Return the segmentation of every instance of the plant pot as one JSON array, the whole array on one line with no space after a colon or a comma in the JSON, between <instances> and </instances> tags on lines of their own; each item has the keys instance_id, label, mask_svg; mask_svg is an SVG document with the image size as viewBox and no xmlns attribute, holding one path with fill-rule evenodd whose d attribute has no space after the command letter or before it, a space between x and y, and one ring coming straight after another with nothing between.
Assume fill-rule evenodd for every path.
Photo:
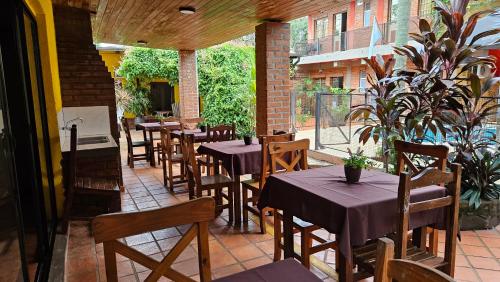
<instances>
[{"instance_id":1,"label":"plant pot","mask_svg":"<svg viewBox=\"0 0 500 282\"><path fill-rule=\"evenodd\" d=\"M205 125L201 125L200 127L199 125L199 129L202 131L200 132L206 132L206 128L207 129Z\"/></svg>"},{"instance_id":2,"label":"plant pot","mask_svg":"<svg viewBox=\"0 0 500 282\"><path fill-rule=\"evenodd\" d=\"M362 170L361 168L356 168L348 166L344 166L344 169L347 183L352 184L359 182Z\"/></svg>"},{"instance_id":3,"label":"plant pot","mask_svg":"<svg viewBox=\"0 0 500 282\"><path fill-rule=\"evenodd\" d=\"M251 145L252 143L252 136L245 136L243 137L245 145Z\"/></svg>"}]
</instances>

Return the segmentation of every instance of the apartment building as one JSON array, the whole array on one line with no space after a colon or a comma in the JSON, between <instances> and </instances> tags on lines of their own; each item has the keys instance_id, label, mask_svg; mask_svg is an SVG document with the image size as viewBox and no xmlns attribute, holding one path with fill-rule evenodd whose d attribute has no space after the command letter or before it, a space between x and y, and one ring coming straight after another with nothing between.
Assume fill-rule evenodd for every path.
<instances>
[{"instance_id":1,"label":"apartment building","mask_svg":"<svg viewBox=\"0 0 500 282\"><path fill-rule=\"evenodd\" d=\"M296 77L300 82L300 78L309 77L323 86L352 89L356 92L362 92L367 85L367 67L361 59L368 56L371 34L375 17L383 37L376 45L374 49L374 54L379 54L383 56L393 56L392 46L395 42L399 0L352 0L340 5L336 5L326 10L308 16L308 40L297 44L293 47L295 53L301 56ZM418 30L418 17L431 17L433 9L434 1L430 0L411 0L409 28L410 32Z\"/></svg>"}]
</instances>

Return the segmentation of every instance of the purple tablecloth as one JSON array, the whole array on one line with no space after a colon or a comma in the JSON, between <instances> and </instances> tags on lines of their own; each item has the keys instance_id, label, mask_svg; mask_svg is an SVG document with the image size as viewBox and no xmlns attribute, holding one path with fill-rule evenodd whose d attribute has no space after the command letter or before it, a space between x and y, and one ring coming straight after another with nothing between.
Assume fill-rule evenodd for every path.
<instances>
[{"instance_id":1,"label":"purple tablecloth","mask_svg":"<svg viewBox=\"0 0 500 282\"><path fill-rule=\"evenodd\" d=\"M293 259L287 259L280 261L265 265L218 279L214 280L214 282L235 282L239 281L244 282L318 282L323 281L316 276L299 263Z\"/></svg>"},{"instance_id":2,"label":"purple tablecloth","mask_svg":"<svg viewBox=\"0 0 500 282\"><path fill-rule=\"evenodd\" d=\"M166 127L174 129L181 127L179 122L164 122L164 124L162 125L158 122L153 122L151 123L140 123L136 124L136 130L142 130L161 131L159 130L163 127Z\"/></svg>"},{"instance_id":3,"label":"purple tablecloth","mask_svg":"<svg viewBox=\"0 0 500 282\"><path fill-rule=\"evenodd\" d=\"M367 240L379 238L395 230L398 218L397 205L397 197L399 181L399 177L375 170L363 171L360 182L356 184L346 184L342 166L331 166L270 176L265 184L258 203L259 208L270 207L289 211L293 215L319 226L337 235L340 251L347 258L351 256L351 246L363 245ZM415 228L443 221L443 210L434 210L425 212L410 214L410 227ZM438 186L430 186L424 188L413 190L411 194L411 201L420 201L445 196L445 188Z\"/></svg>"},{"instance_id":4,"label":"purple tablecloth","mask_svg":"<svg viewBox=\"0 0 500 282\"><path fill-rule=\"evenodd\" d=\"M222 161L224 167L231 175L260 174L261 158L261 146L256 138L251 145L245 145L243 140L226 141L222 142L206 143L200 145L196 151L200 154L206 154Z\"/></svg>"},{"instance_id":5,"label":"purple tablecloth","mask_svg":"<svg viewBox=\"0 0 500 282\"><path fill-rule=\"evenodd\" d=\"M184 130L184 133L187 134L192 134L194 137L194 141L197 143L203 142L207 141L207 132L201 132L201 130L199 129L196 129L192 130ZM171 131L171 136L174 138L179 138L180 140L180 137L183 131L179 130L173 130L175 131Z\"/></svg>"}]
</instances>

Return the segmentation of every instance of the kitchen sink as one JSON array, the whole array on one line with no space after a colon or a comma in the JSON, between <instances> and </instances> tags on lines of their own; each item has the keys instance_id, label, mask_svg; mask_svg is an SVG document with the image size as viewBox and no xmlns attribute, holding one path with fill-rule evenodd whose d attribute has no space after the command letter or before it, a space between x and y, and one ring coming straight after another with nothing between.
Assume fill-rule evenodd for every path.
<instances>
[{"instance_id":1,"label":"kitchen sink","mask_svg":"<svg viewBox=\"0 0 500 282\"><path fill-rule=\"evenodd\" d=\"M110 142L107 136L93 136L91 137L86 137L78 138L77 140L77 144L79 145L98 144Z\"/></svg>"}]
</instances>

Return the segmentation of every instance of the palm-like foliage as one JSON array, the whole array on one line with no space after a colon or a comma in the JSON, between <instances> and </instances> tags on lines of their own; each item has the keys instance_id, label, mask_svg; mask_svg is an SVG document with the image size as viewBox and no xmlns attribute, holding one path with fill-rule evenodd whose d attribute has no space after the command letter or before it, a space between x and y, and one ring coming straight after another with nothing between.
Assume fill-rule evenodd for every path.
<instances>
[{"instance_id":1,"label":"palm-like foliage","mask_svg":"<svg viewBox=\"0 0 500 282\"><path fill-rule=\"evenodd\" d=\"M399 105L401 104L399 92L396 90L398 77L394 77L394 70L395 60L391 58L383 60L379 57L377 58L373 57L369 59L363 59L370 67L373 71L375 76L369 75L368 82L371 86L367 91L367 95L371 96L375 101L375 106L368 104L355 107L348 116L352 121L361 118L369 122L355 132L360 135L360 140L364 145L371 137L376 144L381 139L382 144L384 159L387 159L387 155L389 151L389 145L387 140L399 136L402 129L401 118L403 108ZM386 170L388 169L387 161L384 161Z\"/></svg>"},{"instance_id":2,"label":"palm-like foliage","mask_svg":"<svg viewBox=\"0 0 500 282\"><path fill-rule=\"evenodd\" d=\"M369 79L371 87L368 94L375 97L376 105L365 105L353 109L349 116L352 120L365 119L369 124L358 130L360 142L365 143L371 138L376 142L382 138L385 160L389 151L388 141L397 138L415 142L433 141L424 139L431 131L435 137L440 132L445 139L454 139L450 143L455 149L455 153L451 155L453 161L457 161L463 164L466 170L473 167L464 165L473 159L475 151L486 148L495 143L493 134L486 134L482 128L487 118L495 114L499 106L494 97L486 98L485 94L493 85L498 83L498 78L481 81L472 71L475 66L488 66L495 70L495 60L490 57L483 57L476 55L481 46L476 45L479 39L500 33L500 29L496 28L471 36L479 19L493 11L482 11L471 15L468 19L464 17L469 0L452 0L450 7L439 1L435 1L436 7L440 22L432 26L426 19L419 20L419 33L410 33L410 38L421 44L417 47L408 44L401 47L395 47L395 52L399 55L405 56L413 66L407 70L393 70L394 65L390 59L382 63L373 58L365 60L375 75ZM476 187L480 196L490 195L500 195L483 188L494 186L470 184L466 187Z\"/></svg>"}]
</instances>

